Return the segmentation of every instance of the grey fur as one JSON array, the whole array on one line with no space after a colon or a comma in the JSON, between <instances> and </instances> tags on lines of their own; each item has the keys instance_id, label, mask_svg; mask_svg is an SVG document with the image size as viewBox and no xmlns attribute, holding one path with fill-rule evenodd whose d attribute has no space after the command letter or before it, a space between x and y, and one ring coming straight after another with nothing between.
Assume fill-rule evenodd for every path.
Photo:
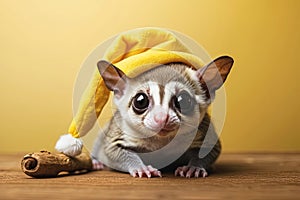
<instances>
[{"instance_id":1,"label":"grey fur","mask_svg":"<svg viewBox=\"0 0 300 200\"><path fill-rule=\"evenodd\" d=\"M133 174L132 170L144 168L147 165L154 165L144 158L141 154L156 151L167 145L173 140L176 133L169 136L162 137L155 135L148 137L137 137L140 133L144 133L141 135L148 135L147 130L140 126L136 126L132 124L127 126L123 126L128 117L122 115L122 113L129 113L130 107L124 106L120 106L108 124L99 135L95 142L92 153L92 157L102 162L106 165L114 169L125 172L129 172ZM195 136L191 141L187 150L169 165L174 167L174 169L178 168L175 173L182 176L184 169L179 168L182 166L186 166L188 170L194 167L199 169L200 175L194 172L190 176L186 170L183 175L187 177L192 176L198 177L207 175L206 171L216 160L220 154L221 150L220 142L216 133L211 122L210 117L207 113L207 107L210 105L205 103L203 104L197 104L195 108L195 116L198 114L200 116L196 117L191 116L187 117L182 115L179 117L184 126L187 124L182 130L182 137L192 135L190 132L195 132ZM128 79L123 101L128 105L137 88L150 81L158 83L163 86L171 82L177 82L182 84L195 95L204 96L205 91L203 91L200 84L191 77L187 70L188 66L180 64L171 64L166 66L161 66L148 71L132 79ZM200 148L207 148L209 151L204 158L199 158L199 152ZM209 142L203 143L208 132L215 140L211 140L216 142ZM129 133L128 126L134 133ZM188 123L194 124L192 128ZM197 118L199 121L192 121Z\"/></svg>"}]
</instances>

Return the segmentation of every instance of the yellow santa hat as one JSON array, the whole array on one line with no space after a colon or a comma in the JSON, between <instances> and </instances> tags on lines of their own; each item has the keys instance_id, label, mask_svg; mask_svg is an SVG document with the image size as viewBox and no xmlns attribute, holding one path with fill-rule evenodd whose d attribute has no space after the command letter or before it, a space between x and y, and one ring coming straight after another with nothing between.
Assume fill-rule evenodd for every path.
<instances>
[{"instance_id":1,"label":"yellow santa hat","mask_svg":"<svg viewBox=\"0 0 300 200\"><path fill-rule=\"evenodd\" d=\"M133 77L154 67L164 64L178 62L186 64L195 68L201 68L203 65L203 61L192 53L174 33L164 29L158 28L139 28L122 33L116 37L104 54L103 58L99 58L99 60L105 60L112 63L130 77ZM107 88L97 69L95 71L92 79L81 98L79 108L71 123L67 134L61 136L57 142L55 147L58 151L66 154L70 156L75 156L81 153L81 151L83 144L80 138L87 134L91 130L110 96L110 92Z\"/></svg>"}]
</instances>

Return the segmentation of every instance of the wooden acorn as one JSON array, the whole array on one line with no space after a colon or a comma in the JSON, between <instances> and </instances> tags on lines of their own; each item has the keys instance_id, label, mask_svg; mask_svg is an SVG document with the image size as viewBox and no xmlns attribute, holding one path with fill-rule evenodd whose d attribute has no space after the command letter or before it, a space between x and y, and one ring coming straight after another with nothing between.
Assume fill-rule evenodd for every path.
<instances>
[{"instance_id":1,"label":"wooden acorn","mask_svg":"<svg viewBox=\"0 0 300 200\"><path fill-rule=\"evenodd\" d=\"M41 151L39 152L31 153L24 156L21 162L21 167L24 173L32 177L38 178L55 177L59 175L59 173L64 172L74 173L75 172L88 171L92 170L92 162L89 155L83 153L75 157L70 157L62 153L56 154L46 151Z\"/></svg>"}]
</instances>

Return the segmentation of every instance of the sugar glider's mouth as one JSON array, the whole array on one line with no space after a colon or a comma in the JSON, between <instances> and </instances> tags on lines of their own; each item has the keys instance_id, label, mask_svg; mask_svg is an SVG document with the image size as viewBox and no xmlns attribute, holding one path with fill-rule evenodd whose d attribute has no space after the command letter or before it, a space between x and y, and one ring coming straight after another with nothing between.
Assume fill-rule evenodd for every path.
<instances>
[{"instance_id":1,"label":"sugar glider's mouth","mask_svg":"<svg viewBox=\"0 0 300 200\"><path fill-rule=\"evenodd\" d=\"M165 127L161 129L157 134L160 136L167 136L172 135L175 131L176 133L178 128L176 127L175 127Z\"/></svg>"}]
</instances>

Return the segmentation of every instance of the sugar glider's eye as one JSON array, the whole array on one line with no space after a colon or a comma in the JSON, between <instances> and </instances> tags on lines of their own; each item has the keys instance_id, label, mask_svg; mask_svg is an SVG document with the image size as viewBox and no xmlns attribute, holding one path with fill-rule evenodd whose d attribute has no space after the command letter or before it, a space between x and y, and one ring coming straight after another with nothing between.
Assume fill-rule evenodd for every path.
<instances>
[{"instance_id":1,"label":"sugar glider's eye","mask_svg":"<svg viewBox=\"0 0 300 200\"><path fill-rule=\"evenodd\" d=\"M148 96L144 93L138 93L138 95L137 93L133 99L132 104L133 109L136 114L141 114L145 112L148 108L149 104L149 100Z\"/></svg>"},{"instance_id":2,"label":"sugar glider's eye","mask_svg":"<svg viewBox=\"0 0 300 200\"><path fill-rule=\"evenodd\" d=\"M195 104L195 100L194 99L189 93L185 91L181 91L180 93L175 96L174 96L173 100L173 104L176 109L180 112L185 115L191 114L193 112Z\"/></svg>"}]
</instances>

